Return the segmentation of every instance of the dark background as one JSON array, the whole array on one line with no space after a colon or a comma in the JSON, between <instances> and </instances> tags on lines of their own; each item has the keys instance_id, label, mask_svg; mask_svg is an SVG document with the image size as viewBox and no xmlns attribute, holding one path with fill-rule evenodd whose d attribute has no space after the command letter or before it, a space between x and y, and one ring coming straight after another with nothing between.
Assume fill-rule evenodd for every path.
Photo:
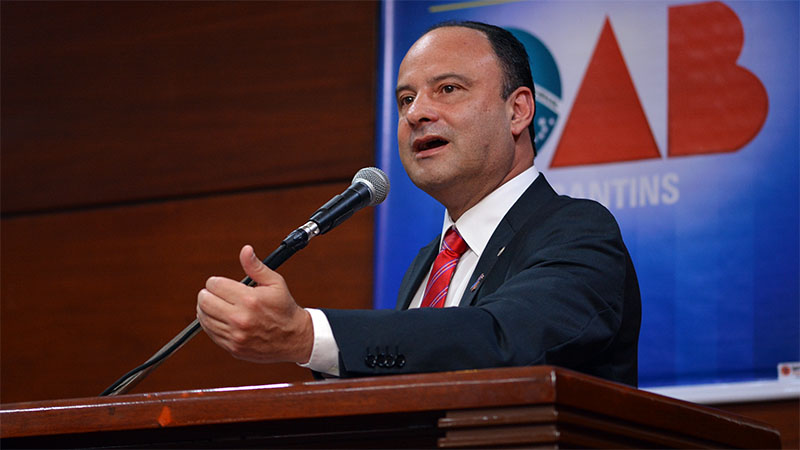
<instances>
[{"instance_id":1,"label":"dark background","mask_svg":"<svg viewBox=\"0 0 800 450\"><path fill-rule=\"evenodd\" d=\"M262 258L319 206L346 187L357 169L374 164L375 94L379 3L363 2L0 2L2 106L0 280L0 403L96 395L125 372L140 364L194 319L196 294L210 274L242 278L237 256L242 244L252 243ZM301 306L371 308L373 212L365 210L300 253L280 269ZM292 364L261 365L235 360L201 333L140 384L133 392L176 390L307 380L311 373Z\"/></svg>"}]
</instances>

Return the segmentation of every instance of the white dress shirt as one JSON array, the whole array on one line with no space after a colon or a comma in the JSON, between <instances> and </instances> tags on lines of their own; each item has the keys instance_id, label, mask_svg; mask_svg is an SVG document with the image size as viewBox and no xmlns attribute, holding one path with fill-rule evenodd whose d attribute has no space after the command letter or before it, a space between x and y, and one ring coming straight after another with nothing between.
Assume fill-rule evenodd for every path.
<instances>
[{"instance_id":1,"label":"white dress shirt","mask_svg":"<svg viewBox=\"0 0 800 450\"><path fill-rule=\"evenodd\" d=\"M473 272L489 240L502 219L530 185L535 181L539 174L534 165L519 175L500 186L463 214L455 223L446 210L440 240L439 249L445 232L454 225L469 247L459 260L452 278L444 306L449 307L457 306L465 290ZM320 309L306 308L312 319L314 335L314 342L310 360L300 366L337 377L339 373L338 346L327 318ZM420 306L430 272L429 268L429 273L421 283L408 308L416 308Z\"/></svg>"}]
</instances>

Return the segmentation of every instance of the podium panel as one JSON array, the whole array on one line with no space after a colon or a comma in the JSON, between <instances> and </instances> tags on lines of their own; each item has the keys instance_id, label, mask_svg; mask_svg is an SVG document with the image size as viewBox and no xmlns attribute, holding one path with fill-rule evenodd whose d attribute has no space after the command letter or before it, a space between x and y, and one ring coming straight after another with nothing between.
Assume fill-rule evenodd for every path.
<instances>
[{"instance_id":1,"label":"podium panel","mask_svg":"<svg viewBox=\"0 0 800 450\"><path fill-rule=\"evenodd\" d=\"M0 414L0 445L4 448L128 447L139 448L240 448L244 447L315 448L442 448L532 446L548 448L576 447L587 448L780 448L780 435L774 428L733 414L672 399L559 368L538 366L310 382L222 389L153 393L3 405Z\"/></svg>"}]
</instances>

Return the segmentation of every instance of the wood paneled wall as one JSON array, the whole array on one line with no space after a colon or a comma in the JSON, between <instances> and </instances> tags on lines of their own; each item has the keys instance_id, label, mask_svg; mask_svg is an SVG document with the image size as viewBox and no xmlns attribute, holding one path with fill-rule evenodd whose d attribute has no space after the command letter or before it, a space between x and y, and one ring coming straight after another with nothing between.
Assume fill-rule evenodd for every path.
<instances>
[{"instance_id":1,"label":"wood paneled wall","mask_svg":"<svg viewBox=\"0 0 800 450\"><path fill-rule=\"evenodd\" d=\"M251 242L263 258L294 228L305 222L313 210L346 187L357 169L374 164L374 118L378 4L363 2L1 2L0 7L1 107L0 272L0 402L12 402L96 395L125 372L139 364L194 319L196 294L210 274L242 278L236 257L241 246ZM372 213L366 210L312 244L280 268L298 302L305 306L370 308L372 283ZM310 373L292 364L260 365L235 360L200 334L138 386L134 392L204 388L310 379Z\"/></svg>"}]
</instances>

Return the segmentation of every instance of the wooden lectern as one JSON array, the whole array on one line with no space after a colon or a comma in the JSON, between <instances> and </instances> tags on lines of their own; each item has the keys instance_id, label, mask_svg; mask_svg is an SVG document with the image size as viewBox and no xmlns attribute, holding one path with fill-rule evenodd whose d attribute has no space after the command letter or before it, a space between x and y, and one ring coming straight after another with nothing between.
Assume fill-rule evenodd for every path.
<instances>
[{"instance_id":1,"label":"wooden lectern","mask_svg":"<svg viewBox=\"0 0 800 450\"><path fill-rule=\"evenodd\" d=\"M203 448L404 448L458 447L703 448L780 448L780 434L771 427L732 414L649 393L556 367L538 366L284 384L250 387L140 394L1 405L0 418L0 448L112 447Z\"/></svg>"}]
</instances>

